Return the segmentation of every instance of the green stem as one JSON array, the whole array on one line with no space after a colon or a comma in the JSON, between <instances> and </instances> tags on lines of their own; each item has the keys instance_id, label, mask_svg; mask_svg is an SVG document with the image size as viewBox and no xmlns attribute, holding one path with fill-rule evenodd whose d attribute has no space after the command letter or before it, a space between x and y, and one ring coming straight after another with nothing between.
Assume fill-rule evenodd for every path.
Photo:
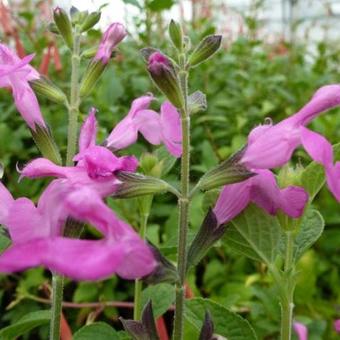
<instances>
[{"instance_id":1,"label":"green stem","mask_svg":"<svg viewBox=\"0 0 340 340\"><path fill-rule=\"evenodd\" d=\"M50 333L50 340L60 340L60 324L62 308L63 290L63 283L64 279L63 276L58 275L53 272L52 281L52 301L51 310Z\"/></svg>"},{"instance_id":2,"label":"green stem","mask_svg":"<svg viewBox=\"0 0 340 340\"><path fill-rule=\"evenodd\" d=\"M142 291L143 283L141 280L137 279L135 281L134 302L134 320L138 321L141 317L141 312L142 308L141 303L141 295ZM142 239L145 239L146 235L146 231L148 218L149 214L145 213L146 214L142 214L142 217L140 229L139 233Z\"/></svg>"},{"instance_id":3,"label":"green stem","mask_svg":"<svg viewBox=\"0 0 340 340\"><path fill-rule=\"evenodd\" d=\"M68 137L67 154L66 165L73 165L73 158L76 152L76 148L78 131L78 120L80 99L79 96L79 77L80 55L80 34L76 29L74 36L74 45L72 55L72 65L71 82L70 99L68 129Z\"/></svg>"},{"instance_id":4,"label":"green stem","mask_svg":"<svg viewBox=\"0 0 340 340\"><path fill-rule=\"evenodd\" d=\"M286 234L287 244L286 242L285 262L284 266L285 278L285 288L284 293L281 298L281 340L291 340L292 329L293 311L294 305L293 301L294 291L294 280L292 271L293 269L293 258L294 240L294 236L293 231L287 231Z\"/></svg>"},{"instance_id":5,"label":"green stem","mask_svg":"<svg viewBox=\"0 0 340 340\"><path fill-rule=\"evenodd\" d=\"M73 165L73 158L76 152L76 147L78 130L77 126L78 122L79 104L80 101L79 96L79 77L80 55L80 34L75 28L74 37L74 44L72 54L71 88L70 93L69 119L68 124L67 152L66 165L69 166ZM63 283L64 279L63 276L53 273L52 278L52 301L51 310L50 333L50 340L60 340L60 321L62 309L63 291Z\"/></svg>"},{"instance_id":6,"label":"green stem","mask_svg":"<svg viewBox=\"0 0 340 340\"><path fill-rule=\"evenodd\" d=\"M181 174L181 196L178 201L179 207L179 219L177 264L179 279L178 283L176 285L176 295L175 314L173 339L178 340L183 339L183 318L185 294L185 290L184 286L186 273L187 259L187 236L188 230L189 208L190 202L189 193L190 158L190 119L187 107L187 83L188 73L182 69L179 74L185 106L181 110L182 142Z\"/></svg>"}]
</instances>

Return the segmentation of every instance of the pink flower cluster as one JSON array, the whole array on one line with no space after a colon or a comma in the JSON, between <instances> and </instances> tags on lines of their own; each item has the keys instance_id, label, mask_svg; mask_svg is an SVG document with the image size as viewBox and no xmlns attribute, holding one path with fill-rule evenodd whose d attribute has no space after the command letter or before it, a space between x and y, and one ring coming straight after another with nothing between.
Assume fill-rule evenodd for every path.
<instances>
[{"instance_id":1,"label":"pink flower cluster","mask_svg":"<svg viewBox=\"0 0 340 340\"><path fill-rule=\"evenodd\" d=\"M308 196L304 189L294 186L282 189L277 186L274 175L269 169L280 167L289 161L294 151L301 144L313 160L323 165L326 175L328 187L337 200L340 201L340 162L334 163L332 145L321 135L307 128L306 125L323 112L336 106L340 105L340 84L326 85L319 89L308 103L297 113L275 125L269 124L258 126L251 131L248 137L248 143L240 163L245 165L248 169L257 175L242 182L225 186L222 190L214 209L218 221L222 224L228 222L236 216L251 202L266 210L270 214L275 214L280 210L289 216L296 218L302 215Z\"/></svg>"}]
</instances>

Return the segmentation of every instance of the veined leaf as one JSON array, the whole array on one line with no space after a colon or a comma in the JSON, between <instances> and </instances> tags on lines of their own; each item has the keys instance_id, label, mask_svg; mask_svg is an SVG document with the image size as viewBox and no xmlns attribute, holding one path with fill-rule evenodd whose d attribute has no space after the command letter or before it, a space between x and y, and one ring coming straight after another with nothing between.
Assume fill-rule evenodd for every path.
<instances>
[{"instance_id":1,"label":"veined leaf","mask_svg":"<svg viewBox=\"0 0 340 340\"><path fill-rule=\"evenodd\" d=\"M96 322L91 324L90 324L83 327L76 332L73 337L73 340L90 340L94 339L99 340L120 340L121 338L118 334L112 327L107 324L103 322Z\"/></svg>"}]
</instances>

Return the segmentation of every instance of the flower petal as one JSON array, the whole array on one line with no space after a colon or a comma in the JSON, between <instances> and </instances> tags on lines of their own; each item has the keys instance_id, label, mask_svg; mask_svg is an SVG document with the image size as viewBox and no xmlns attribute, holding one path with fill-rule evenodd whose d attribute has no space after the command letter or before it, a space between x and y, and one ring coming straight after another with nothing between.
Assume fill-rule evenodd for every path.
<instances>
[{"instance_id":1,"label":"flower petal","mask_svg":"<svg viewBox=\"0 0 340 340\"><path fill-rule=\"evenodd\" d=\"M298 337L299 340L308 340L308 328L303 324L298 322L294 322L293 324L293 328Z\"/></svg>"},{"instance_id":2,"label":"flower petal","mask_svg":"<svg viewBox=\"0 0 340 340\"><path fill-rule=\"evenodd\" d=\"M182 131L180 117L178 110L169 102L167 101L162 104L161 109L161 126L163 138L163 141L167 149L172 155L176 157L180 157L182 153Z\"/></svg>"},{"instance_id":3,"label":"flower petal","mask_svg":"<svg viewBox=\"0 0 340 340\"><path fill-rule=\"evenodd\" d=\"M0 224L7 225L7 219L9 210L14 201L12 196L5 186L0 181Z\"/></svg>"},{"instance_id":4,"label":"flower petal","mask_svg":"<svg viewBox=\"0 0 340 340\"><path fill-rule=\"evenodd\" d=\"M142 110L137 112L133 121L137 129L144 137L148 142L154 145L159 145L162 140L162 131L159 114L152 110Z\"/></svg>"},{"instance_id":5,"label":"flower petal","mask_svg":"<svg viewBox=\"0 0 340 340\"><path fill-rule=\"evenodd\" d=\"M88 147L93 146L96 144L97 124L96 115L95 117L96 112L96 108L91 108L91 109L88 116L81 127L79 139L79 152L81 152L87 149Z\"/></svg>"}]
</instances>

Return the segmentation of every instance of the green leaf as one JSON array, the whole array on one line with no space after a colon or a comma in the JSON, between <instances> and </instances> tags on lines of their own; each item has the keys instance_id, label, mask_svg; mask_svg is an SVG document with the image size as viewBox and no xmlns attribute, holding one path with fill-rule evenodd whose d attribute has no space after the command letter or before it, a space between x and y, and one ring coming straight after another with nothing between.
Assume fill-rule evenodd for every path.
<instances>
[{"instance_id":1,"label":"green leaf","mask_svg":"<svg viewBox=\"0 0 340 340\"><path fill-rule=\"evenodd\" d=\"M277 218L269 215L263 210L252 204L241 214L231 222L230 226L227 227L227 231L225 235L224 240L231 249L255 260L262 261L268 264L273 263L279 251L279 244L282 232Z\"/></svg>"},{"instance_id":2,"label":"green leaf","mask_svg":"<svg viewBox=\"0 0 340 340\"><path fill-rule=\"evenodd\" d=\"M107 324L103 322L96 322L91 324L83 327L76 332L73 337L73 340L90 340L94 339L99 340L119 340L120 336L118 334L112 327Z\"/></svg>"},{"instance_id":3,"label":"green leaf","mask_svg":"<svg viewBox=\"0 0 340 340\"><path fill-rule=\"evenodd\" d=\"M4 340L16 338L28 332L34 328L44 324L48 323L50 319L50 310L43 310L39 311L32 312L27 314L15 323L0 330L0 338Z\"/></svg>"},{"instance_id":4,"label":"green leaf","mask_svg":"<svg viewBox=\"0 0 340 340\"><path fill-rule=\"evenodd\" d=\"M323 166L315 162L311 162L305 169L302 174L301 178L301 182L303 186L307 191L309 195L310 202L312 202L317 194L323 186L325 182L325 175ZM337 144L333 145L334 160L340 160L340 143Z\"/></svg>"},{"instance_id":5,"label":"green leaf","mask_svg":"<svg viewBox=\"0 0 340 340\"><path fill-rule=\"evenodd\" d=\"M152 301L153 310L155 318L159 317L167 311L175 299L175 288L171 285L166 283L162 283L156 285L150 286L143 290L142 295L142 306L145 306L147 302L151 299Z\"/></svg>"},{"instance_id":6,"label":"green leaf","mask_svg":"<svg viewBox=\"0 0 340 340\"><path fill-rule=\"evenodd\" d=\"M295 239L294 250L294 258L296 262L305 252L309 248L316 242L321 235L324 229L324 220L321 214L316 210L309 210L303 220L298 234Z\"/></svg>"},{"instance_id":7,"label":"green leaf","mask_svg":"<svg viewBox=\"0 0 340 340\"><path fill-rule=\"evenodd\" d=\"M158 11L162 11L168 9L170 9L174 4L174 0L151 0L147 5L147 7L151 10L156 12Z\"/></svg>"},{"instance_id":8,"label":"green leaf","mask_svg":"<svg viewBox=\"0 0 340 340\"><path fill-rule=\"evenodd\" d=\"M205 312L209 311L211 315L214 326L214 333L225 337L229 340L248 340L257 339L255 332L247 320L219 304L208 299L196 298L185 301L185 318L200 331L204 318Z\"/></svg>"}]
</instances>

